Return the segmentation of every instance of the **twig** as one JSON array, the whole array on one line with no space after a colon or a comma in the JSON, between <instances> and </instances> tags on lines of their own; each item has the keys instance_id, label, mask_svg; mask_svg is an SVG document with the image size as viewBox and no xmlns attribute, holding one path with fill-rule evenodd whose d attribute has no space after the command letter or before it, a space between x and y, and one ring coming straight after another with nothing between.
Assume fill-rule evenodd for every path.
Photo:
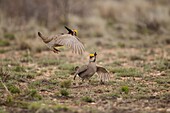
<instances>
[{"instance_id":1,"label":"twig","mask_svg":"<svg viewBox=\"0 0 170 113\"><path fill-rule=\"evenodd\" d=\"M12 97L12 95L5 84L4 84L2 80L0 79L1 84L3 85L7 93Z\"/></svg>"}]
</instances>

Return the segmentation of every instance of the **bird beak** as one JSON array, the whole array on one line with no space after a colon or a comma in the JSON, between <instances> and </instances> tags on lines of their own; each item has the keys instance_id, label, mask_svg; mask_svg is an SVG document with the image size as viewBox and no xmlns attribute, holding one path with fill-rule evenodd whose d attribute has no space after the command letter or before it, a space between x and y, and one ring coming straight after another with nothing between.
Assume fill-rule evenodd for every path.
<instances>
[{"instance_id":1,"label":"bird beak","mask_svg":"<svg viewBox=\"0 0 170 113\"><path fill-rule=\"evenodd\" d=\"M68 31L70 33L74 32L66 26L65 27Z\"/></svg>"}]
</instances>

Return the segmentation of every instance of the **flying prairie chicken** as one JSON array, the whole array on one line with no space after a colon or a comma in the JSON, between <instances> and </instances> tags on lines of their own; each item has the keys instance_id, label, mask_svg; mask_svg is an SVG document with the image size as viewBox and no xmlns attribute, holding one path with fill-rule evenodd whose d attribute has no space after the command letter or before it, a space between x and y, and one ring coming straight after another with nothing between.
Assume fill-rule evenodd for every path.
<instances>
[{"instance_id":1,"label":"flying prairie chicken","mask_svg":"<svg viewBox=\"0 0 170 113\"><path fill-rule=\"evenodd\" d=\"M97 72L97 73L99 76L101 83L102 83L107 80L109 80L110 76L109 73L104 67L96 66L96 55L97 57L96 51L94 54L90 54L90 56L89 63L86 65L84 65L80 67L77 66L76 68L76 72L74 74L74 81L76 77L78 74L80 78L81 76L83 82L85 79L90 80L91 77Z\"/></svg>"},{"instance_id":2,"label":"flying prairie chicken","mask_svg":"<svg viewBox=\"0 0 170 113\"><path fill-rule=\"evenodd\" d=\"M84 51L84 46L81 42L77 36L78 32L77 30L72 30L65 26L65 27L68 31L68 33L67 34L61 33L63 34L59 34L52 36L44 36L42 33L38 32L39 38L40 36L43 41L47 46L49 48L54 52L56 53L60 52L59 48L64 46L68 47L72 49L74 53L82 54Z\"/></svg>"}]
</instances>

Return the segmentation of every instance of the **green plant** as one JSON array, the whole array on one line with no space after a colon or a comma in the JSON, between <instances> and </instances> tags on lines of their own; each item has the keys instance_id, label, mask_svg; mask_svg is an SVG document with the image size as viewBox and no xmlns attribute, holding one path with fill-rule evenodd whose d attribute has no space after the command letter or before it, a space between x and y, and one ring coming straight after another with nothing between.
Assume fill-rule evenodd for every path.
<instances>
[{"instance_id":1,"label":"green plant","mask_svg":"<svg viewBox=\"0 0 170 113\"><path fill-rule=\"evenodd\" d=\"M68 111L69 110L67 106L61 105L56 105L54 106L56 111Z\"/></svg>"},{"instance_id":2,"label":"green plant","mask_svg":"<svg viewBox=\"0 0 170 113\"><path fill-rule=\"evenodd\" d=\"M122 86L121 89L121 91L127 94L128 94L129 90L129 87L127 86Z\"/></svg>"},{"instance_id":3,"label":"green plant","mask_svg":"<svg viewBox=\"0 0 170 113\"><path fill-rule=\"evenodd\" d=\"M123 48L125 47L125 43L119 42L117 44L118 47Z\"/></svg>"},{"instance_id":4,"label":"green plant","mask_svg":"<svg viewBox=\"0 0 170 113\"><path fill-rule=\"evenodd\" d=\"M5 35L4 33L4 38L11 40L14 40L15 39L15 35L10 33L6 33Z\"/></svg>"},{"instance_id":5,"label":"green plant","mask_svg":"<svg viewBox=\"0 0 170 113\"><path fill-rule=\"evenodd\" d=\"M0 107L0 113L9 113L2 107Z\"/></svg>"},{"instance_id":6,"label":"green plant","mask_svg":"<svg viewBox=\"0 0 170 113\"><path fill-rule=\"evenodd\" d=\"M41 100L42 98L42 96L38 93L36 89L32 89L28 91L28 95L31 100L33 99L34 100Z\"/></svg>"},{"instance_id":7,"label":"green plant","mask_svg":"<svg viewBox=\"0 0 170 113\"><path fill-rule=\"evenodd\" d=\"M89 102L88 103L94 102L93 99L87 96L86 96L81 99L85 102Z\"/></svg>"},{"instance_id":8,"label":"green plant","mask_svg":"<svg viewBox=\"0 0 170 113\"><path fill-rule=\"evenodd\" d=\"M61 89L60 92L61 96L63 96L67 97L69 94L68 90L64 89Z\"/></svg>"},{"instance_id":9,"label":"green plant","mask_svg":"<svg viewBox=\"0 0 170 113\"><path fill-rule=\"evenodd\" d=\"M8 88L11 93L20 93L21 92L19 88L16 86L12 84L10 84L9 83Z\"/></svg>"},{"instance_id":10,"label":"green plant","mask_svg":"<svg viewBox=\"0 0 170 113\"><path fill-rule=\"evenodd\" d=\"M71 85L71 80L64 80L66 81L62 81L60 84L60 87L63 88L69 88Z\"/></svg>"},{"instance_id":11,"label":"green plant","mask_svg":"<svg viewBox=\"0 0 170 113\"><path fill-rule=\"evenodd\" d=\"M70 70L70 71L74 69L74 65L66 63L62 63L64 64L60 64L58 68L62 70Z\"/></svg>"},{"instance_id":12,"label":"green plant","mask_svg":"<svg viewBox=\"0 0 170 113\"><path fill-rule=\"evenodd\" d=\"M58 65L62 63L64 61L57 59L42 59L44 60L41 59L38 63L42 65L43 66L56 65Z\"/></svg>"},{"instance_id":13,"label":"green plant","mask_svg":"<svg viewBox=\"0 0 170 113\"><path fill-rule=\"evenodd\" d=\"M170 60L168 59L162 59L155 62L154 70L155 69L159 71L162 71L170 69Z\"/></svg>"},{"instance_id":14,"label":"green plant","mask_svg":"<svg viewBox=\"0 0 170 113\"><path fill-rule=\"evenodd\" d=\"M4 46L2 47L6 46L9 46L10 45L9 41L4 40L0 40L0 46Z\"/></svg>"},{"instance_id":15,"label":"green plant","mask_svg":"<svg viewBox=\"0 0 170 113\"><path fill-rule=\"evenodd\" d=\"M29 110L35 110L39 109L42 105L42 103L40 102L32 102L28 107Z\"/></svg>"},{"instance_id":16,"label":"green plant","mask_svg":"<svg viewBox=\"0 0 170 113\"><path fill-rule=\"evenodd\" d=\"M142 76L142 72L135 68L128 68L116 67L118 68L113 68L109 70L113 73L116 73L117 76L126 77L141 77Z\"/></svg>"},{"instance_id":17,"label":"green plant","mask_svg":"<svg viewBox=\"0 0 170 113\"><path fill-rule=\"evenodd\" d=\"M19 66L15 66L13 70L17 72L25 72L25 68L23 66L17 65Z\"/></svg>"},{"instance_id":18,"label":"green plant","mask_svg":"<svg viewBox=\"0 0 170 113\"><path fill-rule=\"evenodd\" d=\"M13 101L13 97L9 95L9 96L6 97L6 101L8 104L12 104L14 100Z\"/></svg>"}]
</instances>

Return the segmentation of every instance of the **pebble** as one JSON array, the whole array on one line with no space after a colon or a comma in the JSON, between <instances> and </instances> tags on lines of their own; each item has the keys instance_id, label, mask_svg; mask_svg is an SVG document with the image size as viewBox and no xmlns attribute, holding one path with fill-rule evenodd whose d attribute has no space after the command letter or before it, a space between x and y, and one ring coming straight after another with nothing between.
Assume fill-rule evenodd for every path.
<instances>
[{"instance_id":1,"label":"pebble","mask_svg":"<svg viewBox=\"0 0 170 113\"><path fill-rule=\"evenodd\" d=\"M169 107L166 111L166 112L170 113L170 109Z\"/></svg>"}]
</instances>

